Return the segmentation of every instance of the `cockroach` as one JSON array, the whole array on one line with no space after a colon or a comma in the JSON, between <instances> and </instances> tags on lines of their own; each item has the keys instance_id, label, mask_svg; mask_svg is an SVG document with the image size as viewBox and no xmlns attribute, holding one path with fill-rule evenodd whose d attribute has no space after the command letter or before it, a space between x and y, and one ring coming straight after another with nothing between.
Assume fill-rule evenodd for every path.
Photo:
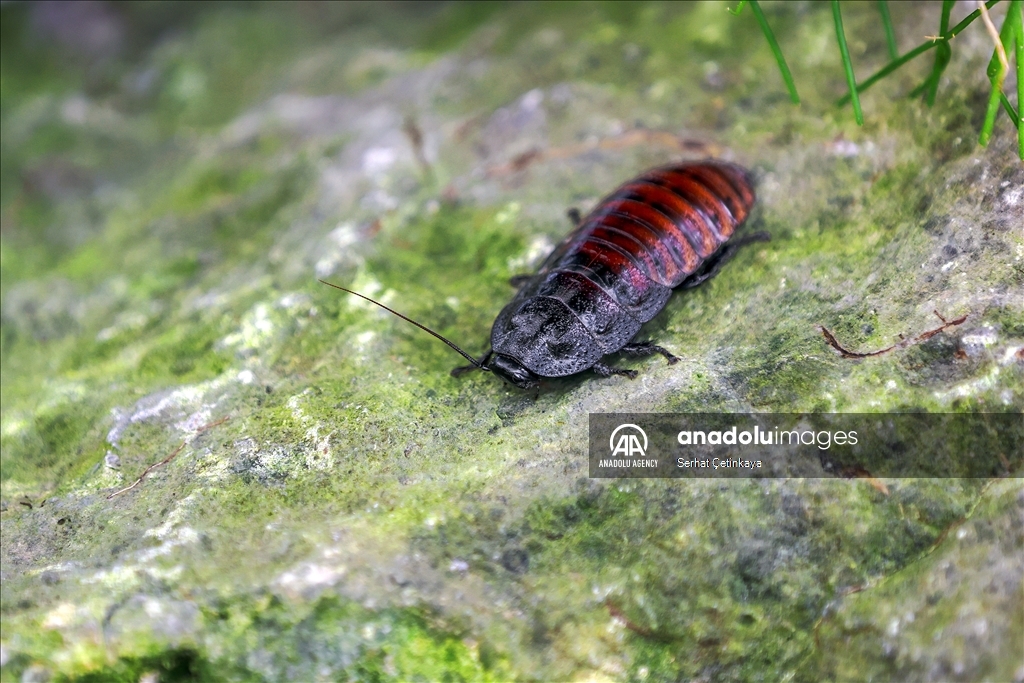
<instances>
[{"instance_id":1,"label":"cockroach","mask_svg":"<svg viewBox=\"0 0 1024 683\"><path fill-rule=\"evenodd\" d=\"M447 344L472 363L452 370L454 376L473 369L491 371L521 389L533 387L542 379L573 375L589 369L601 376L622 375L635 378L635 371L611 367L604 360L617 352L630 356L662 355L672 364L679 360L667 350L648 341L632 341L642 326L664 308L674 289L693 287L711 278L742 244L770 239L767 233L757 233L725 245L750 214L756 198L750 173L738 165L719 161L685 162L653 169L617 188L582 219L575 209L568 212L576 228L553 250L535 274L512 278L519 291L492 324L491 348L477 360L437 332L361 294L330 283L323 283L360 297L419 327Z\"/></svg>"}]
</instances>

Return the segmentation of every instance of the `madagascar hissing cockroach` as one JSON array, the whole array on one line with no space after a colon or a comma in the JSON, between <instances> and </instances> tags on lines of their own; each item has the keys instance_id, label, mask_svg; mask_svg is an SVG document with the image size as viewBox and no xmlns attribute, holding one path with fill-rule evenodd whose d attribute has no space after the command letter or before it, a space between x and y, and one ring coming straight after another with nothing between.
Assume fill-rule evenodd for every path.
<instances>
[{"instance_id":1,"label":"madagascar hissing cockroach","mask_svg":"<svg viewBox=\"0 0 1024 683\"><path fill-rule=\"evenodd\" d=\"M636 372L612 367L603 362L608 355L619 353L637 357L660 353L671 363L679 360L665 349L650 342L632 341L639 329L665 306L674 288L693 287L713 276L742 243L768 240L767 233L756 233L722 248L750 213L756 198L749 173L735 164L717 161L686 162L653 169L618 188L581 219L577 211L569 211L576 227L548 256L535 275L512 278L519 291L497 317L491 331L491 349L477 360L436 332L367 297L336 285L330 285L376 304L436 336L472 362L451 372L454 376L473 369L491 371L520 388L530 388L543 378L568 376L590 369L604 377L617 374L635 378Z\"/></svg>"}]
</instances>

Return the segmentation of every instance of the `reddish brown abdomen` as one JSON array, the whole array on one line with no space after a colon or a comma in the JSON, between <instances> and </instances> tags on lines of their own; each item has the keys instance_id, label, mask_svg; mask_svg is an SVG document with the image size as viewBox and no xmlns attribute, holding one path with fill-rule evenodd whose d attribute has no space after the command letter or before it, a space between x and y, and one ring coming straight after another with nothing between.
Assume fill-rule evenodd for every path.
<instances>
[{"instance_id":1,"label":"reddish brown abdomen","mask_svg":"<svg viewBox=\"0 0 1024 683\"><path fill-rule=\"evenodd\" d=\"M664 167L653 170L622 186L600 203L585 219L569 239L572 245L563 256L578 262L570 252L593 254L605 250L614 251L619 258L605 259L618 275L628 277L627 270L635 268L656 283L672 288L678 285L723 244L747 218L755 200L754 192L746 172L738 166L719 162L703 162ZM560 269L557 264L550 264L550 270Z\"/></svg>"}]
</instances>

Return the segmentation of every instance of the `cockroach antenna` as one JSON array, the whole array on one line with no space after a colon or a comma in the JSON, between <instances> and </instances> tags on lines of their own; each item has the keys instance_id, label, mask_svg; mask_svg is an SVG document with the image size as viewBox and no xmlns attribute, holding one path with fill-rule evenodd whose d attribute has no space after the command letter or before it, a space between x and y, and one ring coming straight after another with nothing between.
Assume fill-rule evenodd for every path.
<instances>
[{"instance_id":1,"label":"cockroach antenna","mask_svg":"<svg viewBox=\"0 0 1024 683\"><path fill-rule=\"evenodd\" d=\"M335 284L319 279L321 283L361 298L381 308L406 321L425 331L446 344L472 363L472 365L481 370L489 370L490 368L475 359L453 342L437 332L410 318L371 298L357 292Z\"/></svg>"}]
</instances>

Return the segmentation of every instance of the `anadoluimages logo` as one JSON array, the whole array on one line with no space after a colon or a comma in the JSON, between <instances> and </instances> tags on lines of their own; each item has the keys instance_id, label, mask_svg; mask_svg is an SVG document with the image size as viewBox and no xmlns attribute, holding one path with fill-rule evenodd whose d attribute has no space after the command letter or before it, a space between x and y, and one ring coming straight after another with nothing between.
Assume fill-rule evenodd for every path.
<instances>
[{"instance_id":1,"label":"anadoluimages logo","mask_svg":"<svg viewBox=\"0 0 1024 683\"><path fill-rule=\"evenodd\" d=\"M609 445L612 456L637 457L644 457L648 446L647 436L643 429L634 424L622 424L613 431L609 440ZM639 439L642 438L642 447ZM615 435L619 435L617 440Z\"/></svg>"}]
</instances>

